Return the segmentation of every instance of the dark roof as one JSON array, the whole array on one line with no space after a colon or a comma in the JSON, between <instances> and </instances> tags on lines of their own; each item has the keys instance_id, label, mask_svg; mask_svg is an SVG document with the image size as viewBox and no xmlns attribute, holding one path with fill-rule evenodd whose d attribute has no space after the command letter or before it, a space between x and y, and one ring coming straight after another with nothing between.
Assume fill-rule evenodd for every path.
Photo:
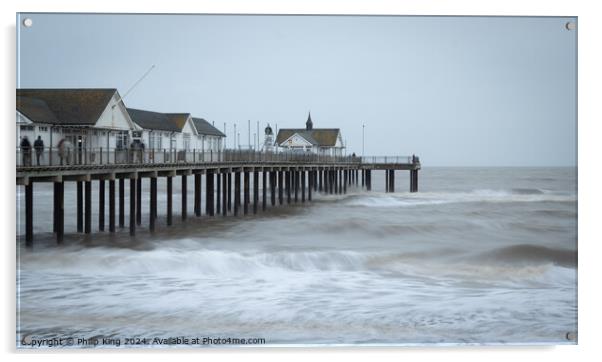
<instances>
[{"instance_id":1,"label":"dark roof","mask_svg":"<svg viewBox=\"0 0 602 362\"><path fill-rule=\"evenodd\" d=\"M226 135L220 131L207 121L205 119L192 117L192 119L195 127L197 131L199 134L219 136L222 137L226 137Z\"/></svg>"},{"instance_id":2,"label":"dark roof","mask_svg":"<svg viewBox=\"0 0 602 362\"><path fill-rule=\"evenodd\" d=\"M49 123L65 125L95 125L102 113L117 90L115 89L16 89L17 102L16 107L18 111L34 122L43 123Z\"/></svg>"},{"instance_id":3,"label":"dark roof","mask_svg":"<svg viewBox=\"0 0 602 362\"><path fill-rule=\"evenodd\" d=\"M167 113L166 115L170 121L171 122L177 127L178 127L179 131L182 131L185 125L187 120L190 116L190 114L188 113Z\"/></svg>"},{"instance_id":4,"label":"dark roof","mask_svg":"<svg viewBox=\"0 0 602 362\"><path fill-rule=\"evenodd\" d=\"M24 97L17 96L16 103L17 101L17 110L31 120L35 122L42 123L54 124L58 123L58 122L53 112L50 110L45 102L41 100L36 98Z\"/></svg>"},{"instance_id":5,"label":"dark roof","mask_svg":"<svg viewBox=\"0 0 602 362\"><path fill-rule=\"evenodd\" d=\"M336 144L340 129L336 128L332 129L317 129L307 130L305 128L301 129L280 129L277 136L276 141L277 144L281 144L295 133L299 134L301 136L314 145L324 147L333 146Z\"/></svg>"},{"instance_id":6,"label":"dark roof","mask_svg":"<svg viewBox=\"0 0 602 362\"><path fill-rule=\"evenodd\" d=\"M157 130L173 132L181 132L184 123L180 128L178 121L180 117L174 114L168 114L137 109L127 108L127 110L132 120L141 127L145 129Z\"/></svg>"}]
</instances>

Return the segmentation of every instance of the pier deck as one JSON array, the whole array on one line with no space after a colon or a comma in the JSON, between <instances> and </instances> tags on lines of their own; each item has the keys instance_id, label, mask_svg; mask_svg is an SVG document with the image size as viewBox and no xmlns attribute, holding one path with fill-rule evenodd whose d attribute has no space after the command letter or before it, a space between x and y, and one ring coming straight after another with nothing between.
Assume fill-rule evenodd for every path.
<instances>
[{"instance_id":1,"label":"pier deck","mask_svg":"<svg viewBox=\"0 0 602 362\"><path fill-rule=\"evenodd\" d=\"M108 214L109 232L115 232L117 216L119 228L125 227L125 180L129 180L130 195L129 216L130 235L135 235L136 226L141 225L141 198L142 180L148 178L150 183L149 228L154 231L157 214L157 178L165 177L167 184L167 226L172 224L172 189L173 177L181 176L181 219L187 219L188 176L193 176L194 202L194 216L201 216L202 175L205 180L205 214L211 216L232 214L237 217L240 213L257 213L261 199L261 209L266 210L269 192L271 206L286 203L312 201L312 192L339 194L347 193L347 186L360 186L372 190L372 170L385 170L385 192L394 192L395 170L406 170L410 172L410 192L418 192L418 172L422 165L417 157L362 157L348 156L334 157L309 154L268 153L228 151L208 155L200 153L184 153L172 154L165 151L117 150L104 151L100 149L96 152L87 150L69 154L52 154L57 151L50 150L38 160L37 155L17 151L16 183L25 187L25 240L28 247L33 246L33 215L34 199L33 184L43 182L52 182L54 186L53 219L53 229L58 243L62 242L64 234L64 194L65 182L75 182L77 189L77 232L91 233L91 181L98 181L98 231L105 231L106 180L109 184L108 201ZM116 181L118 181L118 208L116 211Z\"/></svg>"}]
</instances>

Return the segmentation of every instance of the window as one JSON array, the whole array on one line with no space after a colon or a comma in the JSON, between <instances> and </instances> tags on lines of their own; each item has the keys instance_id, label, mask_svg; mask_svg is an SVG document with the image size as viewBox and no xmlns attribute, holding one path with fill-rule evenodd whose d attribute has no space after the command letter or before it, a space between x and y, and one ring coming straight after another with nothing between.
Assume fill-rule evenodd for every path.
<instances>
[{"instance_id":1,"label":"window","mask_svg":"<svg viewBox=\"0 0 602 362\"><path fill-rule=\"evenodd\" d=\"M170 149L175 149L177 148L177 144L176 135L174 134L172 134L170 138Z\"/></svg>"},{"instance_id":2,"label":"window","mask_svg":"<svg viewBox=\"0 0 602 362\"><path fill-rule=\"evenodd\" d=\"M162 147L162 134L160 133L152 132L150 133L149 144L149 148L154 149L161 149Z\"/></svg>"},{"instance_id":3,"label":"window","mask_svg":"<svg viewBox=\"0 0 602 362\"><path fill-rule=\"evenodd\" d=\"M39 132L48 132L48 127L44 126L39 126L38 129Z\"/></svg>"},{"instance_id":4,"label":"window","mask_svg":"<svg viewBox=\"0 0 602 362\"><path fill-rule=\"evenodd\" d=\"M116 140L116 148L119 149L127 148L128 144L128 132L126 131L120 131L115 134Z\"/></svg>"},{"instance_id":5,"label":"window","mask_svg":"<svg viewBox=\"0 0 602 362\"><path fill-rule=\"evenodd\" d=\"M25 125L21 125L20 128L21 131L32 131L34 130L34 126Z\"/></svg>"},{"instance_id":6,"label":"window","mask_svg":"<svg viewBox=\"0 0 602 362\"><path fill-rule=\"evenodd\" d=\"M183 136L184 146L184 150L188 151L190 148L190 138L191 138L190 134L186 133L184 133Z\"/></svg>"},{"instance_id":7,"label":"window","mask_svg":"<svg viewBox=\"0 0 602 362\"><path fill-rule=\"evenodd\" d=\"M132 131L132 137L135 138L141 138L142 136L142 132L140 131Z\"/></svg>"}]
</instances>

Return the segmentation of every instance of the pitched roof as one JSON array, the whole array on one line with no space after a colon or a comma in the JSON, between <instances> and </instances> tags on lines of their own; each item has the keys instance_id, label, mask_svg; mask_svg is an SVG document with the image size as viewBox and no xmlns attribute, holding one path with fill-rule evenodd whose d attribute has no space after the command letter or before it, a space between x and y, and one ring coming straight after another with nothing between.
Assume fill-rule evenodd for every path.
<instances>
[{"instance_id":1,"label":"pitched roof","mask_svg":"<svg viewBox=\"0 0 602 362\"><path fill-rule=\"evenodd\" d=\"M207 121L205 119L201 118L197 118L193 117L192 120L196 129L198 133L198 134L218 136L222 137L226 137L226 135L220 131Z\"/></svg>"},{"instance_id":2,"label":"pitched roof","mask_svg":"<svg viewBox=\"0 0 602 362\"><path fill-rule=\"evenodd\" d=\"M276 141L277 144L281 144L294 134L298 134L314 145L322 147L330 147L335 146L338 137L341 130L337 128L331 129L325 129L327 128L306 130L305 127L301 129L280 129L277 136Z\"/></svg>"},{"instance_id":3,"label":"pitched roof","mask_svg":"<svg viewBox=\"0 0 602 362\"><path fill-rule=\"evenodd\" d=\"M178 127L179 131L182 131L190 115L189 113L167 113L166 115L170 121L171 122L177 127Z\"/></svg>"},{"instance_id":4,"label":"pitched roof","mask_svg":"<svg viewBox=\"0 0 602 362\"><path fill-rule=\"evenodd\" d=\"M168 114L137 109L127 108L127 110L132 120L141 127L145 129L157 130L173 132L181 132L185 122L185 118L181 126L179 126L180 121L178 120L181 118L174 114Z\"/></svg>"},{"instance_id":5,"label":"pitched roof","mask_svg":"<svg viewBox=\"0 0 602 362\"><path fill-rule=\"evenodd\" d=\"M85 89L16 89L17 101L16 107L18 111L34 122L67 125L95 125L102 113L117 90L113 88L109 89Z\"/></svg>"},{"instance_id":6,"label":"pitched roof","mask_svg":"<svg viewBox=\"0 0 602 362\"><path fill-rule=\"evenodd\" d=\"M16 103L17 101L17 110L22 114L34 122L43 123L54 124L58 123L58 122L53 112L49 109L47 104L43 101L39 99L35 98L17 96Z\"/></svg>"}]
</instances>

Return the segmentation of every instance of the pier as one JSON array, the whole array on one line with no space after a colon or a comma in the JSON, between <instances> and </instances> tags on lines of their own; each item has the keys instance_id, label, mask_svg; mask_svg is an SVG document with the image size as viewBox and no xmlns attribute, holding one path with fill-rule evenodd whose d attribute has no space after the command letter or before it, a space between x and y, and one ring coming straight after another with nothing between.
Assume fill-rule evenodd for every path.
<instances>
[{"instance_id":1,"label":"pier","mask_svg":"<svg viewBox=\"0 0 602 362\"><path fill-rule=\"evenodd\" d=\"M190 177L194 196L193 217L201 217L202 175L205 179L205 213L208 217L255 214L277 205L312 202L314 193L345 194L350 186L365 188L369 192L372 188L372 171L385 172L385 192L395 192L395 171L409 171L410 192L418 192L418 172L422 166L417 156L362 157L346 156L325 156L309 153L273 153L233 150L227 150L208 155L199 153L178 151L176 156L169 151L117 149L75 150L70 155L47 148L39 159L21 150L17 150L16 184L25 188L25 241L27 247L33 247L33 209L35 205L35 183L53 182L53 232L59 245L64 240L64 187L76 187L77 232L88 234L92 233L92 197L98 197L98 209L97 232L104 232L108 222L108 232L115 233L116 227L125 228L125 193L129 191L129 234L134 236L138 227L143 227L141 193L143 183L148 182L150 191L148 229L154 232L157 218L157 178L165 178L167 207L165 211L168 227L173 223L173 180L178 177L181 184L181 220L189 218L187 203ZM98 182L98 195L92 195L92 182ZM108 183L108 198L105 190Z\"/></svg>"}]
</instances>

